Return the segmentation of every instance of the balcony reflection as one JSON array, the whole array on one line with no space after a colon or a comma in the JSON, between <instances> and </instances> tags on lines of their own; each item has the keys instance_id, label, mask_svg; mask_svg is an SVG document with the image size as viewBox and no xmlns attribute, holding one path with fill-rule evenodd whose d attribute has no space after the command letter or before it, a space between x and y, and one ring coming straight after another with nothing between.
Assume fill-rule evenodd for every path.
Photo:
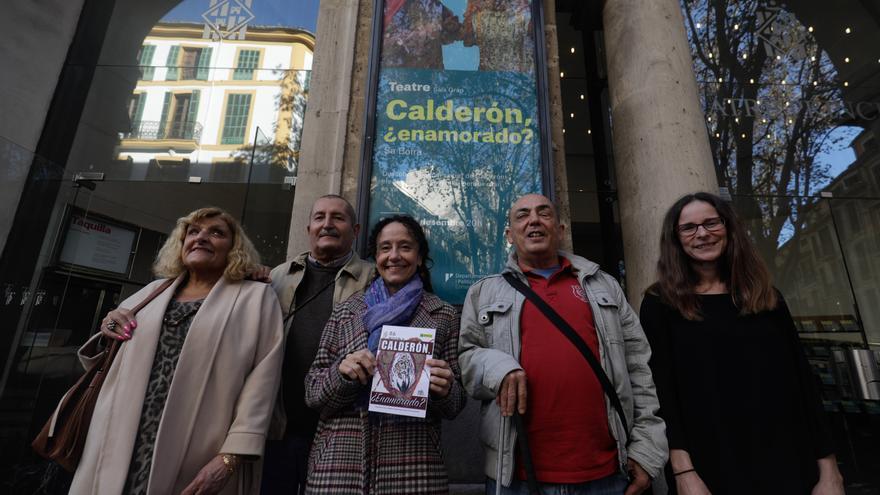
<instances>
[{"instance_id":1,"label":"balcony reflection","mask_svg":"<svg viewBox=\"0 0 880 495\"><path fill-rule=\"evenodd\" d=\"M123 135L123 139L146 140L179 139L192 140L197 142L201 140L203 126L197 122L171 122L149 121L134 121L131 131Z\"/></svg>"}]
</instances>

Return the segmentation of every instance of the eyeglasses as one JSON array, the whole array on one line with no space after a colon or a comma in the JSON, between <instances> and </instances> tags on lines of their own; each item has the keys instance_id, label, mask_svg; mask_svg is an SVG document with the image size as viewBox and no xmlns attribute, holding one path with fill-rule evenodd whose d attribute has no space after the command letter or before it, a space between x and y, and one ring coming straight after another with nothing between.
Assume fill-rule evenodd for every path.
<instances>
[{"instance_id":1,"label":"eyeglasses","mask_svg":"<svg viewBox=\"0 0 880 495\"><path fill-rule=\"evenodd\" d=\"M724 228L725 224L723 218L718 217L708 219L702 223L698 224L690 223L679 225L676 229L679 235L687 237L695 236L700 226L709 232L716 232Z\"/></svg>"}]
</instances>

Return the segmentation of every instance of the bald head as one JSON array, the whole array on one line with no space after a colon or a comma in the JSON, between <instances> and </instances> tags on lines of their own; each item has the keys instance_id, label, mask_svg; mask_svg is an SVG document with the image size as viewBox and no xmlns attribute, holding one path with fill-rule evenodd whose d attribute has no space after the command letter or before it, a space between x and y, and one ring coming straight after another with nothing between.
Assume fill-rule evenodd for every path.
<instances>
[{"instance_id":1,"label":"bald head","mask_svg":"<svg viewBox=\"0 0 880 495\"><path fill-rule=\"evenodd\" d=\"M555 218L558 222L559 218L558 211L554 203L546 196L539 194L526 194L515 201L508 213L508 218L509 224L512 224L516 210L527 210L533 207L548 208L552 211Z\"/></svg>"},{"instance_id":2,"label":"bald head","mask_svg":"<svg viewBox=\"0 0 880 495\"><path fill-rule=\"evenodd\" d=\"M558 252L565 226L560 223L557 209L550 199L545 196L537 194L529 194L519 198L511 208L508 215L509 225L505 232L507 241L513 245L519 262L526 268L548 268L558 265Z\"/></svg>"}]
</instances>

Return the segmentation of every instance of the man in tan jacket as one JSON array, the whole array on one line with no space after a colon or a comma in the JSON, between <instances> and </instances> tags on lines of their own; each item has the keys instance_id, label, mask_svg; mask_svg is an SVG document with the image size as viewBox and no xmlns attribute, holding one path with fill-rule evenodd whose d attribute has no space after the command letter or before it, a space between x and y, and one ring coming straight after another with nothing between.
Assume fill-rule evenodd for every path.
<instances>
[{"instance_id":1,"label":"man in tan jacket","mask_svg":"<svg viewBox=\"0 0 880 495\"><path fill-rule=\"evenodd\" d=\"M316 200L312 207L306 231L310 244L310 250L274 268L270 274L272 287L276 291L284 316L285 352L280 390L266 448L262 488L262 494L297 494L304 493L310 447L318 422L318 413L304 404L304 379L316 354L324 326L331 314L333 307L366 287L372 278L372 265L360 259L351 248L360 228L354 209L350 203L340 196L326 195Z\"/></svg>"}]
</instances>

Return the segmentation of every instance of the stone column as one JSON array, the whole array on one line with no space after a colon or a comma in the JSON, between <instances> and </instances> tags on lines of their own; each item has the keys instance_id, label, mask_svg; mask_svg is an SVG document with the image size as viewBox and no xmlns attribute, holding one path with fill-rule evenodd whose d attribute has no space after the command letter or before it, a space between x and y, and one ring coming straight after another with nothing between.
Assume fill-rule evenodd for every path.
<instances>
[{"instance_id":1,"label":"stone column","mask_svg":"<svg viewBox=\"0 0 880 495\"><path fill-rule=\"evenodd\" d=\"M644 290L654 281L661 223L664 214L674 201L686 193L701 190L717 193L718 187L704 117L699 100L692 59L678 0L606 0L603 15L613 132L614 157L626 264L627 291L631 304L638 308Z\"/></svg>"},{"instance_id":2,"label":"stone column","mask_svg":"<svg viewBox=\"0 0 880 495\"><path fill-rule=\"evenodd\" d=\"M345 149L357 26L359 2L348 0L321 0L316 31L316 41L310 85L310 92L304 119L301 151L288 245L288 259L309 248L305 232L311 205L319 197L326 194L340 194L342 190L343 160Z\"/></svg>"},{"instance_id":3,"label":"stone column","mask_svg":"<svg viewBox=\"0 0 880 495\"><path fill-rule=\"evenodd\" d=\"M547 80L551 142L541 144L551 148L552 165L555 185L554 194L554 201L557 207L561 222L566 226L571 227L571 218L570 197L567 179L567 172L563 123L564 119L563 113L556 13L556 0L543 0L543 7ZM567 228L564 233L561 246L564 250L572 251L572 245L571 228Z\"/></svg>"}]
</instances>

